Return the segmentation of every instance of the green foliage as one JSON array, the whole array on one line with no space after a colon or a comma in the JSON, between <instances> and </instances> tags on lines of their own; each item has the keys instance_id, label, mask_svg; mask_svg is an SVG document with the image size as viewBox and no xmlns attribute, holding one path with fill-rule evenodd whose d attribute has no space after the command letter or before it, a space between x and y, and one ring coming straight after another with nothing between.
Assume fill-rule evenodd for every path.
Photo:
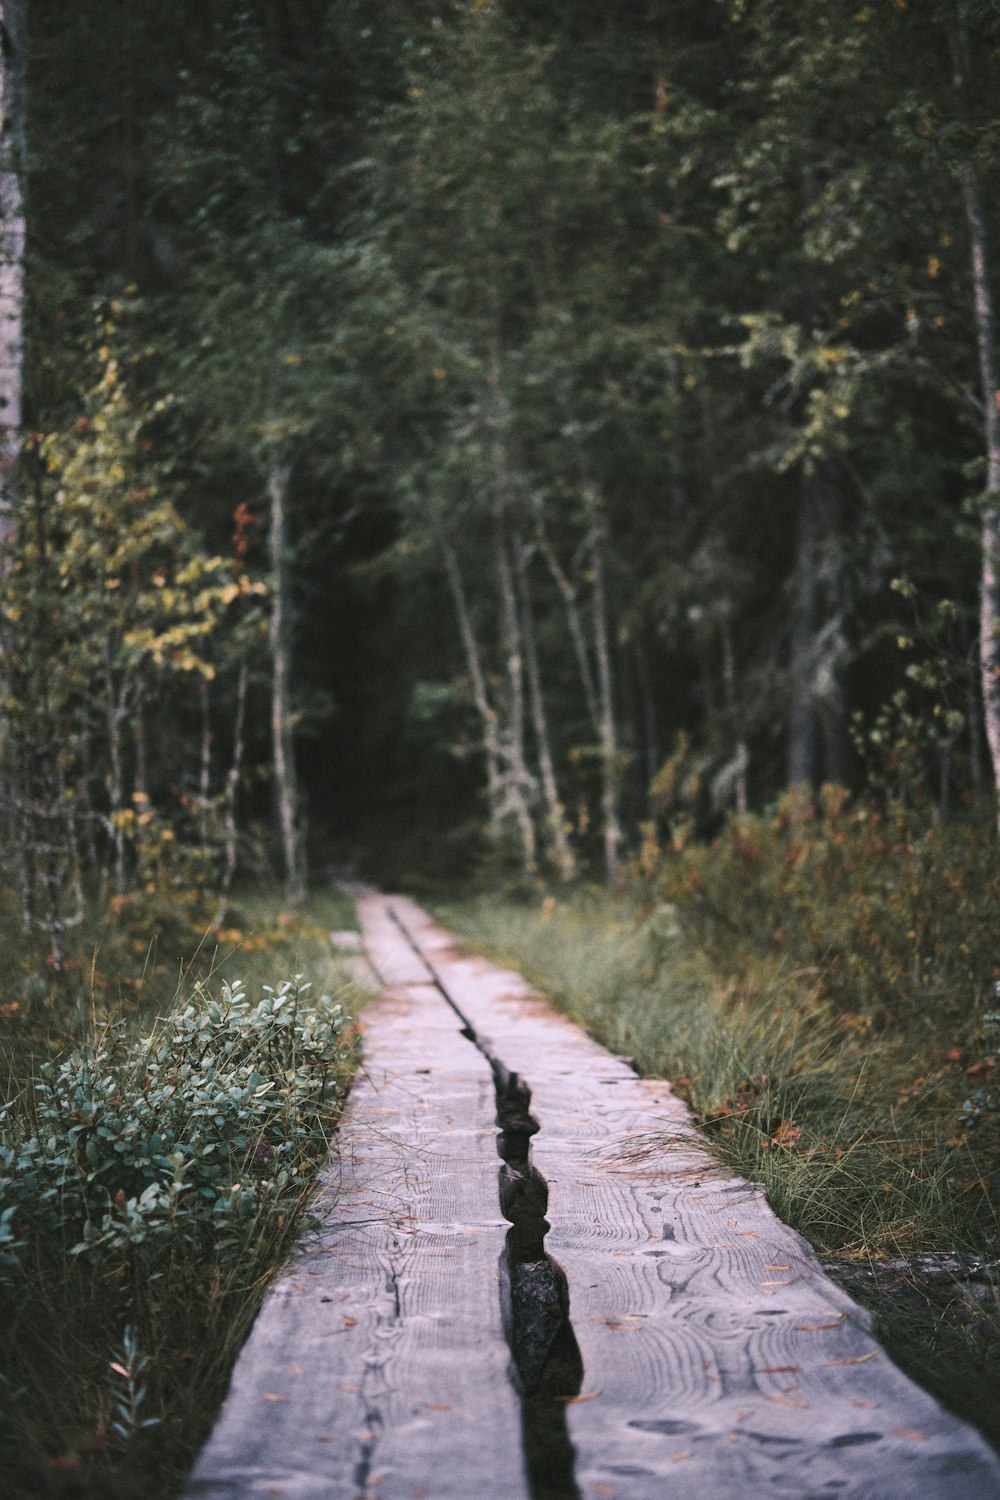
<instances>
[{"instance_id":1,"label":"green foliage","mask_svg":"<svg viewBox=\"0 0 1000 1500\"><path fill-rule=\"evenodd\" d=\"M0 1186L5 1210L12 1206L15 1231L28 1237L27 1254L62 1243L65 1253L98 1258L104 1272L123 1269L140 1246L154 1253L165 1242L213 1247L213 1254L240 1253L264 1212L300 1192L304 1176L327 1144L326 1129L343 1096L343 1009L325 996L311 1004L302 999L308 987L297 978L252 1004L240 985L224 985L217 1001L204 992L139 1042L128 1042L122 1022L98 1043L41 1068L29 1114L32 1132L7 1117ZM16 1282L19 1267L8 1266L7 1283Z\"/></svg>"},{"instance_id":2,"label":"green foliage","mask_svg":"<svg viewBox=\"0 0 1000 1500\"><path fill-rule=\"evenodd\" d=\"M837 1011L814 964L804 970L790 953L771 950L752 895L761 864L743 865L744 841L733 830L733 852L709 855L730 863L729 881L740 884L751 915L742 944L732 928L741 911L734 893L724 916L708 917L703 896L683 890L676 906L648 906L594 892L517 904L492 899L448 906L445 919L476 945L516 966L606 1045L632 1059L640 1072L666 1078L689 1101L714 1153L746 1178L763 1184L776 1213L808 1237L820 1252L860 1264L927 1252L968 1251L994 1262L1000 1249L1000 1139L993 1131L993 1113L971 1136L955 1127L970 1075L983 1078L992 1066L975 1014L957 1017L945 1006L899 1009L890 1028L870 1023L870 1017ZM991 1302L975 1305L956 1289L947 1309L916 1311L874 1291L870 1299L893 1353L949 1403L996 1435L995 1360L1000 1321ZM763 954L751 938L763 933Z\"/></svg>"},{"instance_id":3,"label":"green foliage","mask_svg":"<svg viewBox=\"0 0 1000 1500\"><path fill-rule=\"evenodd\" d=\"M62 430L33 439L24 467L32 485L0 586L6 642L2 708L6 729L0 767L8 788L7 859L22 889L25 921L48 934L60 959L64 929L82 919L86 900L103 902L109 883L120 900L128 886L151 894L211 889L222 841L219 797L206 796L198 735L170 736L168 755L157 729L179 716L195 723L209 684L247 654L262 624L258 603L265 586L249 577L240 558L207 554L162 485L149 432L169 402L144 409L128 388L135 369L122 366L116 352L121 340L111 312L101 318L100 379L84 396L81 413Z\"/></svg>"},{"instance_id":4,"label":"green foliage","mask_svg":"<svg viewBox=\"0 0 1000 1500\"><path fill-rule=\"evenodd\" d=\"M815 799L797 789L784 794L769 814L731 818L712 844L690 846L663 866L659 889L677 904L686 928L728 974L767 960L775 970L806 970L838 1010L888 1023L925 1016L934 1026L959 1025L980 1014L996 977L995 912L1000 890L1000 870L994 830L983 825L930 822L924 808L913 809L896 802L881 810L861 799L852 800L843 788L828 786Z\"/></svg>"},{"instance_id":5,"label":"green foliage","mask_svg":"<svg viewBox=\"0 0 1000 1500\"><path fill-rule=\"evenodd\" d=\"M65 1048L27 1073L31 1055L18 1051L16 1015L5 1019L4 1061L9 1073L0 1162L0 1306L8 1332L0 1374L0 1460L10 1494L32 1493L54 1465L71 1471L80 1494L100 1495L128 1477L140 1492L172 1494L205 1433L268 1280L303 1227L303 1212L316 1168L326 1155L355 1059L355 1035L339 1001L314 997L301 977L250 998L243 982L200 981L189 998L139 1034L127 1002L82 1045ZM270 966L278 952L322 959L330 978L329 919L343 924L347 914L335 902L319 940L305 935L303 920L287 918L261 951Z\"/></svg>"}]
</instances>

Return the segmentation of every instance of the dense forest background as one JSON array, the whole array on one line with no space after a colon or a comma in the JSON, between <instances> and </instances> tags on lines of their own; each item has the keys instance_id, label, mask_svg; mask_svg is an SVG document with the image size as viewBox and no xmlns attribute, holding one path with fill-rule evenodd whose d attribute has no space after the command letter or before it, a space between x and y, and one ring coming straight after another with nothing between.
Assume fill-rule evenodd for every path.
<instances>
[{"instance_id":1,"label":"dense forest background","mask_svg":"<svg viewBox=\"0 0 1000 1500\"><path fill-rule=\"evenodd\" d=\"M300 893L310 863L463 872L475 863L534 874L616 876L627 851L680 842L801 782L875 783L945 819L991 812L995 782L995 553L1000 421L989 246L996 243L1000 15L991 0L645 0L641 3L407 0L179 0L167 12L129 0L5 3L7 227L20 185L26 230L20 456L5 509L3 775L7 858L26 922L54 939L91 903L196 890L221 924L233 879L271 865Z\"/></svg>"}]
</instances>

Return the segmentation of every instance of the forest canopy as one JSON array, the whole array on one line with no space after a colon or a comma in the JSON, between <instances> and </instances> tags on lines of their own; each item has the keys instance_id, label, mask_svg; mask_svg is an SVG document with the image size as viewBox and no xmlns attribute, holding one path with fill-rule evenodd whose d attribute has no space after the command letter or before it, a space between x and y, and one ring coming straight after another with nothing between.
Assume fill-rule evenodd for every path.
<instances>
[{"instance_id":1,"label":"forest canopy","mask_svg":"<svg viewBox=\"0 0 1000 1500\"><path fill-rule=\"evenodd\" d=\"M544 877L617 876L629 848L718 828L727 812L766 807L789 783L873 784L942 818L991 816L1000 766L999 584L1000 398L994 310L1000 17L985 0L654 0L633 4L400 0L179 0L168 13L127 0L5 0L2 303L15 336L5 346L2 779L7 859L26 922L54 940L87 904L190 890L220 924L234 878L271 863L300 896L309 862L376 862L390 846L421 869L466 870L477 859Z\"/></svg>"}]
</instances>

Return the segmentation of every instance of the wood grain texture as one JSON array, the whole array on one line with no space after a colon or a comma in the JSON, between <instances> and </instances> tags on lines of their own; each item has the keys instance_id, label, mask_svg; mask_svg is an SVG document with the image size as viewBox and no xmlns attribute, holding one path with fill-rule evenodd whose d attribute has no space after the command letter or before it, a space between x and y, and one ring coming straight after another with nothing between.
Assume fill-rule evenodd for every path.
<instances>
[{"instance_id":1,"label":"wood grain texture","mask_svg":"<svg viewBox=\"0 0 1000 1500\"><path fill-rule=\"evenodd\" d=\"M525 1500L519 1406L509 1375L509 1351L502 1331L498 1271L507 1226L499 1210L493 1079L486 1061L461 1034L459 1023L383 911L372 912L368 944L388 989L363 1012L365 1059L340 1128L339 1155L330 1160L314 1207L324 1227L304 1240L293 1262L269 1294L236 1367L223 1412L184 1490L187 1500L252 1500L265 1496L299 1500L471 1500L489 1475L488 1494L498 1500Z\"/></svg>"},{"instance_id":2,"label":"wood grain texture","mask_svg":"<svg viewBox=\"0 0 1000 1500\"><path fill-rule=\"evenodd\" d=\"M520 976L468 956L412 902L396 897L390 902L483 1044L532 1087L531 1111L542 1127L532 1141L532 1162L549 1184L547 1248L568 1276L571 1319L585 1366L583 1390L568 1411L579 1492L587 1500L660 1500L666 1496L719 1500L732 1494L863 1500L989 1500L1000 1495L1000 1461L981 1438L900 1373L872 1336L870 1316L824 1275L806 1242L773 1215L760 1188L723 1172L704 1148L683 1105L663 1082L642 1080L539 998Z\"/></svg>"}]
</instances>

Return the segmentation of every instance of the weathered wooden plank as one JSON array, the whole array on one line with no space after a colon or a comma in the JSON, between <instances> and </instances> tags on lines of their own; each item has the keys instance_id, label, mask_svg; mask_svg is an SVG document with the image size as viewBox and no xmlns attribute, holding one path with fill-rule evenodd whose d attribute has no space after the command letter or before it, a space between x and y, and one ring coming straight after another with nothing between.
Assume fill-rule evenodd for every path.
<instances>
[{"instance_id":1,"label":"weathered wooden plank","mask_svg":"<svg viewBox=\"0 0 1000 1500\"><path fill-rule=\"evenodd\" d=\"M507 1227L499 1212L492 1077L485 1061L460 1033L459 1023L391 924L374 914L372 946L391 990L364 1011L365 1062L341 1125L339 1154L327 1167L315 1208L324 1220L322 1231L309 1238L267 1298L238 1362L223 1412L187 1484L186 1500L255 1500L261 1496L303 1500L416 1500L422 1496L469 1500L488 1472L490 1494L504 1500L525 1500L519 1407L509 1376L509 1354L501 1324L498 1266Z\"/></svg>"},{"instance_id":2,"label":"weathered wooden plank","mask_svg":"<svg viewBox=\"0 0 1000 1500\"><path fill-rule=\"evenodd\" d=\"M581 1496L641 1500L689 1494L712 1500L732 1492L796 1497L843 1496L859 1500L982 1500L1000 1495L1000 1462L979 1436L901 1374L871 1335L869 1316L825 1276L806 1243L773 1215L760 1189L720 1170L699 1142L684 1107L662 1082L643 1080L546 1005L519 976L467 956L413 903L397 898L391 902L484 1046L532 1087L532 1112L542 1128L532 1142L532 1161L549 1184L547 1249L567 1274L572 1325L585 1363L583 1389L567 1413Z\"/></svg>"}]
</instances>

